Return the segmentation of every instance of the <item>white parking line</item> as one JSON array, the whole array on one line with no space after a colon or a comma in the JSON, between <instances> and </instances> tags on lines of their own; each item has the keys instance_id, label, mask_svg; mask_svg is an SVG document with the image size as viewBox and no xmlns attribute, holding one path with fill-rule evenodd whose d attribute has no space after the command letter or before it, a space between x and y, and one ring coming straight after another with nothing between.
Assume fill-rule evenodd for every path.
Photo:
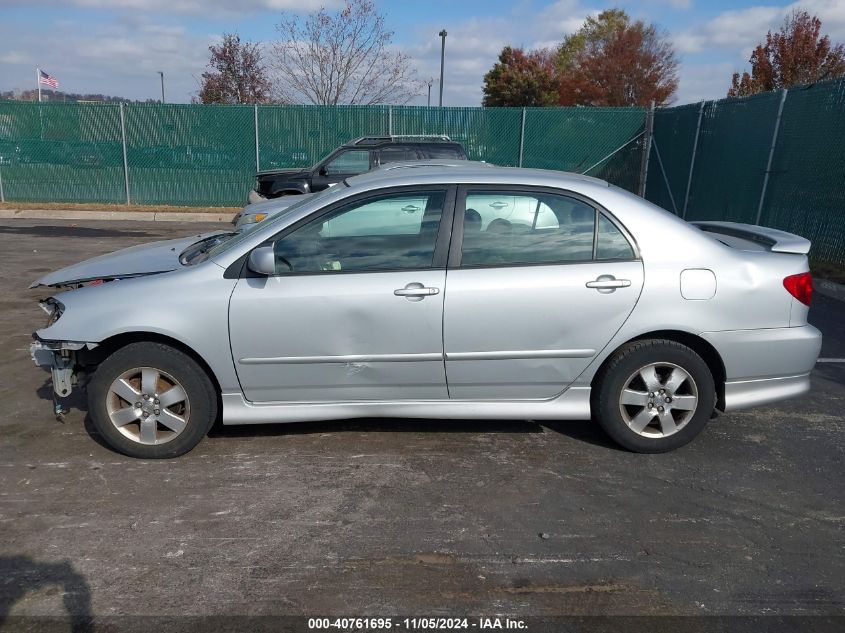
<instances>
[{"instance_id":1,"label":"white parking line","mask_svg":"<svg viewBox=\"0 0 845 633\"><path fill-rule=\"evenodd\" d=\"M819 358L816 362L823 363L845 363L845 358Z\"/></svg>"}]
</instances>

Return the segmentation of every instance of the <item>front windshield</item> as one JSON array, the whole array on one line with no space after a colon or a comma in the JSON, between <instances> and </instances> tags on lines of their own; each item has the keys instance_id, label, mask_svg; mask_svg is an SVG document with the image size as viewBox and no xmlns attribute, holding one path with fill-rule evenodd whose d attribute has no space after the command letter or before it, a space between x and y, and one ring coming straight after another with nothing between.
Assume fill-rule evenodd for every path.
<instances>
[{"instance_id":1,"label":"front windshield","mask_svg":"<svg viewBox=\"0 0 845 633\"><path fill-rule=\"evenodd\" d=\"M291 205L278 214L275 214L260 222L253 223L227 240L214 246L204 253L203 260L216 257L235 247L251 237L252 233L261 228L280 224L292 212L305 205L314 202L334 190L334 187L329 187L323 191L302 197L304 198Z\"/></svg>"}]
</instances>

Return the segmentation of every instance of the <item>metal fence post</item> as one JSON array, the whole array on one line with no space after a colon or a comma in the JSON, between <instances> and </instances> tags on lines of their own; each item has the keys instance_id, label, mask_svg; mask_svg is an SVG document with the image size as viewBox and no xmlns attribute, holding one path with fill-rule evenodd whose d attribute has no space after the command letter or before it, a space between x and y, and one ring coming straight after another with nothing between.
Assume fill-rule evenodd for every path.
<instances>
[{"instance_id":1,"label":"metal fence post","mask_svg":"<svg viewBox=\"0 0 845 633\"><path fill-rule=\"evenodd\" d=\"M392 106L388 106L388 136L393 136L393 110Z\"/></svg>"},{"instance_id":2,"label":"metal fence post","mask_svg":"<svg viewBox=\"0 0 845 633\"><path fill-rule=\"evenodd\" d=\"M662 174L663 178L673 209L673 212L677 217L678 211L669 183L668 179L659 151L656 141L652 141L652 146L653 146L658 165Z\"/></svg>"},{"instance_id":3,"label":"metal fence post","mask_svg":"<svg viewBox=\"0 0 845 633\"><path fill-rule=\"evenodd\" d=\"M526 108L522 108L521 119L521 125L519 145L519 149L518 166L523 167L524 147L525 132L526 120Z\"/></svg>"},{"instance_id":4,"label":"metal fence post","mask_svg":"<svg viewBox=\"0 0 845 633\"><path fill-rule=\"evenodd\" d=\"M761 219L763 206L772 165L784 105L788 91L783 88L778 109L769 153L759 202L755 222L759 226Z\"/></svg>"},{"instance_id":5,"label":"metal fence post","mask_svg":"<svg viewBox=\"0 0 845 633\"><path fill-rule=\"evenodd\" d=\"M131 204L130 189L130 184L128 167L126 134L125 127L124 104L122 101L119 105L120 120L122 139L122 148L125 186L126 202L127 206Z\"/></svg>"},{"instance_id":6,"label":"metal fence post","mask_svg":"<svg viewBox=\"0 0 845 633\"><path fill-rule=\"evenodd\" d=\"M0 156L0 203L5 203L5 198L3 185L2 174L2 156Z\"/></svg>"},{"instance_id":7,"label":"metal fence post","mask_svg":"<svg viewBox=\"0 0 845 633\"><path fill-rule=\"evenodd\" d=\"M260 171L260 164L259 143L258 120L258 104L254 104L254 134L255 152L256 168L256 172Z\"/></svg>"},{"instance_id":8,"label":"metal fence post","mask_svg":"<svg viewBox=\"0 0 845 633\"><path fill-rule=\"evenodd\" d=\"M655 103L652 101L646 115L644 145L640 170L640 178L638 196L645 198L646 184L648 173L648 166L652 144L654 115Z\"/></svg>"},{"instance_id":9,"label":"metal fence post","mask_svg":"<svg viewBox=\"0 0 845 633\"><path fill-rule=\"evenodd\" d=\"M688 203L694 166L701 125L705 103L703 100L700 105L698 119L695 134L691 157L687 184L681 217L685 219Z\"/></svg>"}]
</instances>

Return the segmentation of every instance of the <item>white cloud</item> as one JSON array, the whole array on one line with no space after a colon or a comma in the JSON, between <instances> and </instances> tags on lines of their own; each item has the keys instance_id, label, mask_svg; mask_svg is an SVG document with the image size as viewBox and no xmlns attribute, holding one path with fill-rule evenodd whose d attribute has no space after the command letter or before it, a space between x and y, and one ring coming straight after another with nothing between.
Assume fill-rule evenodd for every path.
<instances>
[{"instance_id":1,"label":"white cloud","mask_svg":"<svg viewBox=\"0 0 845 633\"><path fill-rule=\"evenodd\" d=\"M685 64L680 74L679 85L674 104L678 105L706 100L717 99L725 97L730 86L730 78L735 69L732 63L699 64Z\"/></svg>"},{"instance_id":2,"label":"white cloud","mask_svg":"<svg viewBox=\"0 0 845 633\"><path fill-rule=\"evenodd\" d=\"M543 9L534 19L529 27L535 34L537 40L554 40L559 43L565 35L570 34L579 29L588 15L598 15L599 11L583 7L578 0L557 0Z\"/></svg>"},{"instance_id":3,"label":"white cloud","mask_svg":"<svg viewBox=\"0 0 845 633\"><path fill-rule=\"evenodd\" d=\"M815 14L822 20L822 33L830 35L832 40L842 42L845 38L845 3L841 0L804 0L794 3L787 8L787 11L798 10L802 9L808 11L811 15Z\"/></svg>"},{"instance_id":4,"label":"white cloud","mask_svg":"<svg viewBox=\"0 0 845 633\"><path fill-rule=\"evenodd\" d=\"M699 26L677 32L673 38L677 50L682 53L699 53L716 49L744 59L757 44L764 41L766 33L770 30L776 30L793 10L806 10L812 15L816 15L822 20L822 33L831 35L832 39L839 40L845 38L845 2L841 0L802 0L787 6L756 6L738 10L725 11L709 21Z\"/></svg>"},{"instance_id":5,"label":"white cloud","mask_svg":"<svg viewBox=\"0 0 845 633\"><path fill-rule=\"evenodd\" d=\"M712 48L728 49L732 53L736 53L751 42L758 42L764 34L782 20L786 10L782 7L766 7L760 6L737 10L726 11L701 26L677 33L673 40L678 51L682 53L696 53Z\"/></svg>"},{"instance_id":6,"label":"white cloud","mask_svg":"<svg viewBox=\"0 0 845 633\"><path fill-rule=\"evenodd\" d=\"M765 40L766 32L778 29L786 17L794 10L805 10L822 20L822 34L829 34L834 41L842 41L845 37L845 3L841 0L803 0L787 6L757 6L723 12L704 24L673 34L673 43L680 53L692 54L717 55L734 61L719 63L682 63L677 103L695 102L704 99L718 99L726 95L732 73L747 69L747 61L754 47Z\"/></svg>"},{"instance_id":7,"label":"white cloud","mask_svg":"<svg viewBox=\"0 0 845 633\"><path fill-rule=\"evenodd\" d=\"M16 60L0 59L10 65L4 68L4 89L34 89L34 65L38 64L59 79L62 91L81 93L100 93L130 98L143 99L158 96L158 70L164 71L168 99L185 102L198 90L196 78L203 70L208 58L208 46L214 37L190 35L184 27L132 20L81 29L74 25L61 25L41 28L37 42L29 35L0 22L0 40L17 54Z\"/></svg>"},{"instance_id":8,"label":"white cloud","mask_svg":"<svg viewBox=\"0 0 845 633\"><path fill-rule=\"evenodd\" d=\"M34 4L59 6L66 8L70 6L87 9L130 12L186 14L199 16L248 14L263 11L276 11L309 12L323 7L332 8L342 5L342 0L0 0L0 6L30 6Z\"/></svg>"},{"instance_id":9,"label":"white cloud","mask_svg":"<svg viewBox=\"0 0 845 633\"><path fill-rule=\"evenodd\" d=\"M198 89L197 80L208 60L208 48L220 35L195 34L178 23L187 23L184 15L221 16L219 31L238 29L238 19L231 17L263 11L309 11L322 4L338 5L342 0L0 0L0 7L16 5L73 6L101 10L106 22L86 23L84 11L39 28L38 38L7 21L0 20L2 89L33 87L33 67L39 63L60 79L63 89L75 92L104 92L137 99L158 96L158 70L164 70L168 100L187 101ZM437 103L440 56L439 29L447 27L444 103L448 105L477 105L481 102L483 75L491 68L504 45L538 48L556 46L566 34L576 31L588 15L597 15L598 0L560 0L544 5L540 0L519 0L503 14L472 18L455 24L446 18L420 26L412 38L395 47L411 57L421 81L433 77L432 100ZM682 60L677 104L725 95L732 72L745 67L750 50L771 29L776 29L788 13L799 6L819 16L834 41L845 41L845 0L803 0L787 6L761 5L723 12L712 19L671 34ZM640 18L649 19L670 7L684 9L691 5L690 0L641 0L649 11L640 6ZM425 104L427 88L423 86L415 103ZM396 28L388 11L388 27ZM278 17L268 14L269 25ZM167 18L175 13L183 17Z\"/></svg>"},{"instance_id":10,"label":"white cloud","mask_svg":"<svg viewBox=\"0 0 845 633\"><path fill-rule=\"evenodd\" d=\"M578 0L559 0L536 12L527 12L522 5L513 6L509 15L470 19L447 27L444 91L444 105L461 106L479 105L482 98L483 76L495 63L503 47L509 45L530 49L552 47L560 43L564 36L578 29L588 14L596 12L582 6ZM419 78L423 80L433 77L432 103L437 105L439 80L440 48L439 27L432 25L417 32L417 43L405 47L404 51L411 56L417 66ZM424 85L422 93L413 103L426 104L427 89Z\"/></svg>"},{"instance_id":11,"label":"white cloud","mask_svg":"<svg viewBox=\"0 0 845 633\"><path fill-rule=\"evenodd\" d=\"M0 63L9 64L23 64L31 62L31 57L25 52L17 50L12 50L0 55Z\"/></svg>"},{"instance_id":12,"label":"white cloud","mask_svg":"<svg viewBox=\"0 0 845 633\"><path fill-rule=\"evenodd\" d=\"M650 4L667 5L675 9L683 10L691 8L693 4L692 0L648 0Z\"/></svg>"}]
</instances>

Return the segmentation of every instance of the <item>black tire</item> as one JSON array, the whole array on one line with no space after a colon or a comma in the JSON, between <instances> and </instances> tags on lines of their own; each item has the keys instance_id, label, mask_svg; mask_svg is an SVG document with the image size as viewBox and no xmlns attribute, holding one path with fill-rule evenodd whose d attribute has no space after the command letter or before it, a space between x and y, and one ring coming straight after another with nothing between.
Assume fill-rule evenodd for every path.
<instances>
[{"instance_id":1,"label":"black tire","mask_svg":"<svg viewBox=\"0 0 845 633\"><path fill-rule=\"evenodd\" d=\"M206 372L191 357L179 350L161 343L137 342L119 349L106 358L98 367L88 387L89 413L94 425L101 436L112 448L128 456L145 459L159 459L177 457L190 451L202 440L216 420L218 413L218 398L215 387ZM112 383L127 371L143 367L151 367L170 375L183 388L190 406L184 428L170 440L159 444L143 444L126 436L113 424L109 414L108 405Z\"/></svg>"},{"instance_id":2,"label":"black tire","mask_svg":"<svg viewBox=\"0 0 845 633\"><path fill-rule=\"evenodd\" d=\"M591 406L594 418L611 439L626 449L641 453L658 453L670 451L687 444L705 428L715 409L716 395L713 374L702 358L691 349L677 342L663 339L645 339L626 345L615 354L603 369L592 391ZM668 363L682 368L694 380L698 399L696 408L677 431L662 437L646 436L633 430L623 415L623 407L620 403L620 398L628 380L634 373L654 363ZM650 432L657 433L652 426Z\"/></svg>"}]
</instances>

